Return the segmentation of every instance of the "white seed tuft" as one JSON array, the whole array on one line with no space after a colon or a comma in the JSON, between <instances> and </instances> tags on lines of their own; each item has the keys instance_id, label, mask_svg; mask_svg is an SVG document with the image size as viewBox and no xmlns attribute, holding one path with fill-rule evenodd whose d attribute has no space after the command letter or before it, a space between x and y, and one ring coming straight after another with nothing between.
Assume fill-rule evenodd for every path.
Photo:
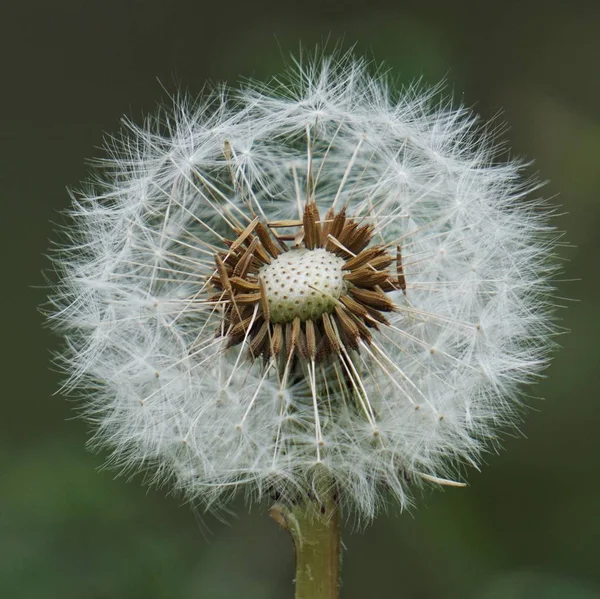
<instances>
[{"instance_id":1,"label":"white seed tuft","mask_svg":"<svg viewBox=\"0 0 600 599\"><path fill-rule=\"evenodd\" d=\"M139 127L127 121L124 133L109 144L109 156L89 187L75 198L66 244L56 257L59 278L51 297L51 317L67 338L59 362L69 376L64 388L81 392L84 413L96 427L95 444L112 447L112 463L128 470L154 468L157 481L169 480L189 497L218 507L240 487L255 499L274 494L287 501L309 493L323 472L339 487L341 500L365 517L374 516L385 493L407 506L415 484L455 480L465 464L476 464L486 447L497 444L498 431L515 421L522 386L536 380L552 349L552 256L559 237L550 226L544 202L528 198L537 188L522 181L519 163L498 163L492 141L469 111L435 101L433 93L412 87L396 95L386 78L371 75L365 62L338 56L296 65L286 78L236 91L218 91L200 105L178 98L171 114L162 112ZM376 246L370 263L343 271L360 249L363 231L367 250ZM331 214L347 214L346 229L336 229Z\"/></svg>"}]
</instances>

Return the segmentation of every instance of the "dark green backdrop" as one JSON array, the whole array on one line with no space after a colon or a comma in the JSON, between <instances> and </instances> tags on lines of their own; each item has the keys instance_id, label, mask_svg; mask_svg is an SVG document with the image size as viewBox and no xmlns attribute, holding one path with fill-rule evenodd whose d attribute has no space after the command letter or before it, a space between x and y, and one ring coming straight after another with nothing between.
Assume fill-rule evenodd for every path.
<instances>
[{"instance_id":1,"label":"dark green backdrop","mask_svg":"<svg viewBox=\"0 0 600 599\"><path fill-rule=\"evenodd\" d=\"M567 282L560 284L560 295L578 300L560 314L571 333L561 339L562 348L537 392L546 398L528 414L521 437L508 437L502 455L490 455L481 473L470 472L468 489L427 494L413 513L379 519L362 533L345 534L343 598L590 599L600 597L598 546L600 539L598 470L600 407L598 388L599 303L600 79L600 11L590 2L468 2L464 0L340 2L267 0L216 2L169 0L2 0L0 8L0 220L2 224L0 470L0 597L35 599L229 599L284 599L292 596L292 552L287 539L259 508L250 513L239 503L226 525L206 515L197 515L163 490L149 490L99 469L104 458L85 452L86 428L63 398L54 394L60 377L49 369L49 352L59 341L44 329L36 308L44 299L42 268L57 211L68 206L67 185L76 185L85 175L84 159L97 155L103 132L114 131L123 112L137 120L170 92L182 87L197 94L208 79L234 82L240 74L264 77L279 71L288 52L331 37L385 62L406 81L418 76L432 84L445 77L454 96L490 118L502 110L513 152L536 159L530 171L549 181L545 194L562 207L558 223L575 247L564 250Z\"/></svg>"}]
</instances>

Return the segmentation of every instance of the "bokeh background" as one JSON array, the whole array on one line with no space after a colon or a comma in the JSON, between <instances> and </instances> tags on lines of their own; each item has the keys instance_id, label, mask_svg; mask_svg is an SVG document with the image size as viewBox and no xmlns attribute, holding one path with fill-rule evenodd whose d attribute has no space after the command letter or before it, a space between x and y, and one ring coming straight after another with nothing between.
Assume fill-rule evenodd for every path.
<instances>
[{"instance_id":1,"label":"bokeh background","mask_svg":"<svg viewBox=\"0 0 600 599\"><path fill-rule=\"evenodd\" d=\"M488 118L499 114L510 126L505 135L514 153L536 159L529 171L549 181L544 194L561 207L556 223L574 246L563 251L566 271L558 290L568 308L560 313L570 333L560 339L562 348L535 393L544 397L527 416L520 436L506 437L504 453L489 456L481 473L470 472L468 489L426 493L414 512L380 517L365 531L345 533L343 598L591 599L600 597L599 373L600 77L599 3L440 0L402 1L230 0L226 2L167 0L2 0L0 7L0 193L1 251L0 562L0 597L34 599L138 599L283 599L292 597L293 558L290 542L262 510L235 505L225 522L195 512L164 490L149 490L101 468L103 457L85 451L86 424L74 419L72 405L56 394L60 377L49 368L49 353L60 341L42 327L43 319L35 308L45 300L42 271L57 212L69 204L66 186L76 186L86 173L85 159L98 155L104 132L114 131L123 112L136 120L178 88L197 94L208 80L235 83L241 75L265 78L279 71L291 52L320 43L351 45L386 64L406 82L418 77L432 84L445 77L450 93Z\"/></svg>"}]
</instances>

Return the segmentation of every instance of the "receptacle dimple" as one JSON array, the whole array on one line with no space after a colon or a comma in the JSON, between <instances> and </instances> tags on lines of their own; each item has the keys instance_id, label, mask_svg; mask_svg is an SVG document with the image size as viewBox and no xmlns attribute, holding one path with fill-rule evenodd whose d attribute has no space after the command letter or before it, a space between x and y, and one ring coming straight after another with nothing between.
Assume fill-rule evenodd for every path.
<instances>
[{"instance_id":1,"label":"receptacle dimple","mask_svg":"<svg viewBox=\"0 0 600 599\"><path fill-rule=\"evenodd\" d=\"M317 318L324 313L332 311L338 299L347 290L343 275L344 259L322 248L312 250L302 249L289 251L281 255L259 271L259 276L263 278L267 294L271 321L278 323L291 322L298 316L303 321Z\"/></svg>"}]
</instances>

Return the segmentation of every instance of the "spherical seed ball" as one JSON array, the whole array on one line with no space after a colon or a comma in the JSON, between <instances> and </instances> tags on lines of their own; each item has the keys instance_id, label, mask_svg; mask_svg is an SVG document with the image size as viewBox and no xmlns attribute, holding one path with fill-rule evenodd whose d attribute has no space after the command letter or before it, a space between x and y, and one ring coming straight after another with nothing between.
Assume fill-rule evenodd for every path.
<instances>
[{"instance_id":1,"label":"spherical seed ball","mask_svg":"<svg viewBox=\"0 0 600 599\"><path fill-rule=\"evenodd\" d=\"M322 248L312 250L302 249L292 250L278 256L269 265L262 267L258 274L263 278L266 288L271 320L276 323L291 322L297 316L303 321L317 317L334 309L337 300L344 292L347 286L344 280L342 268L346 260Z\"/></svg>"},{"instance_id":2,"label":"spherical seed ball","mask_svg":"<svg viewBox=\"0 0 600 599\"><path fill-rule=\"evenodd\" d=\"M79 392L83 411L95 428L94 443L112 448L111 462L128 471L154 469L157 481L169 481L193 500L220 507L240 488L253 500L276 495L291 502L312 492L323 473L337 486L341 502L366 518L374 515L385 497L394 496L402 507L408 505L415 485L461 476L464 464L477 464L485 448L498 443L499 430L514 423L523 386L534 381L547 363L552 343L552 278L556 270L552 255L557 242L543 202L530 197L536 187L523 181L519 163L499 163L492 141L467 109L440 103L430 92L413 87L396 93L387 78L372 74L364 61L338 56L300 64L268 84L216 92L199 104L177 99L171 115L162 111L140 127L128 122L121 136L111 140L108 159L74 201L64 247L55 258L60 277L51 296L51 317L67 339L58 361L69 375L65 388ZM331 311L330 298L344 293L339 271L357 230L340 231L330 217L344 210L352 223L371 226L371 241L397 257L387 268L390 280L350 291L360 298L360 322L348 302L322 320L327 329L314 331L314 348L327 344L326 360L287 347L289 325L267 328L259 275L267 285L267 302L274 318L286 324L295 314L308 319L314 309L290 299L314 295L318 310ZM293 249L296 242L313 246L302 221L307 197L318 206L320 231L333 230L330 251ZM250 343L279 345L265 359L253 359ZM275 249L257 247L264 234L259 225L276 234ZM253 258L250 248L271 253L271 267ZM383 314L376 311L383 300L394 306ZM290 280L295 262L299 281Z\"/></svg>"}]
</instances>

